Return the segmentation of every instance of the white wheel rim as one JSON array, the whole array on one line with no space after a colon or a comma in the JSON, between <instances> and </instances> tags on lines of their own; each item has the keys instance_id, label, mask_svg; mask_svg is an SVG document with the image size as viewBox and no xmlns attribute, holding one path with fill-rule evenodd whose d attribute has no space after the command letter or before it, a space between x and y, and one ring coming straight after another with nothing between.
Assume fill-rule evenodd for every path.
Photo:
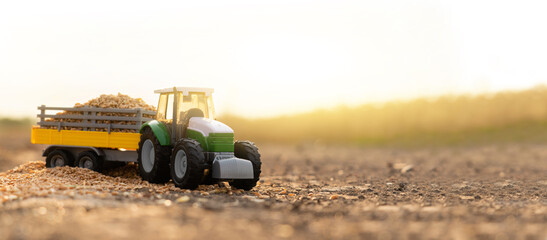
<instances>
[{"instance_id":1,"label":"white wheel rim","mask_svg":"<svg viewBox=\"0 0 547 240\"><path fill-rule=\"evenodd\" d=\"M143 148L141 154L143 168L146 172L150 172L152 170L154 163L155 155L154 146L151 140L147 139L143 144Z\"/></svg>"},{"instance_id":2,"label":"white wheel rim","mask_svg":"<svg viewBox=\"0 0 547 240\"><path fill-rule=\"evenodd\" d=\"M187 156L183 149L179 150L178 150L175 156L175 161L174 165L175 174L177 178L182 178L184 177L187 170Z\"/></svg>"},{"instance_id":3,"label":"white wheel rim","mask_svg":"<svg viewBox=\"0 0 547 240\"><path fill-rule=\"evenodd\" d=\"M55 156L54 156L52 160L53 164L54 167L58 167L66 165L64 163L64 161L63 157L62 157L58 155L57 155Z\"/></svg>"}]
</instances>

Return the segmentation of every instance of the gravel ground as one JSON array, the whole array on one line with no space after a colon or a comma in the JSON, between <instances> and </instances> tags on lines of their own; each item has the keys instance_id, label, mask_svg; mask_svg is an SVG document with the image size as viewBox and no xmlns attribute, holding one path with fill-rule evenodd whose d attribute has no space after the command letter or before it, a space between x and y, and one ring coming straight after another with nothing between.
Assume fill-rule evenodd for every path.
<instances>
[{"instance_id":1,"label":"gravel ground","mask_svg":"<svg viewBox=\"0 0 547 240\"><path fill-rule=\"evenodd\" d=\"M543 145L524 144L412 149L347 147L314 145L287 146L259 144L263 162L263 172L259 186L248 192L232 189L226 184L203 186L193 191L178 189L172 184L151 184L141 180L133 164L99 173L84 169L65 167L46 170L39 149L25 147L0 150L0 169L14 168L0 173L0 239L196 239L218 238L227 239L509 239L547 239L547 148Z\"/></svg>"}]
</instances>

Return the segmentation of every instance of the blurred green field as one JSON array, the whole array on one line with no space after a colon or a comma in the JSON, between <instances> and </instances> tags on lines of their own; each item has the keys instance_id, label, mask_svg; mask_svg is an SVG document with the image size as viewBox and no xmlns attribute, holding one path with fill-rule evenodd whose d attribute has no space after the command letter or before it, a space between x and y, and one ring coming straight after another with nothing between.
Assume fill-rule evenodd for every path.
<instances>
[{"instance_id":1,"label":"blurred green field","mask_svg":"<svg viewBox=\"0 0 547 240\"><path fill-rule=\"evenodd\" d=\"M396 101L380 104L366 104L355 107L342 107L318 110L305 113L268 118L250 119L233 115L220 115L218 119L234 129L237 139L248 139L259 142L284 143L290 144L316 142L328 144L349 144L379 146L419 146L525 142L530 143L547 143L547 86L538 86L527 90L515 91L507 91L491 94L444 96L436 98L423 98L407 101ZM0 131L7 133L7 129L25 131L34 123L34 119L20 119L0 118Z\"/></svg>"},{"instance_id":2,"label":"blurred green field","mask_svg":"<svg viewBox=\"0 0 547 240\"><path fill-rule=\"evenodd\" d=\"M33 120L29 118L16 118L18 119L11 118L7 118L3 117L5 118L0 118L0 128L22 127L28 126L32 124Z\"/></svg>"},{"instance_id":3,"label":"blurred green field","mask_svg":"<svg viewBox=\"0 0 547 240\"><path fill-rule=\"evenodd\" d=\"M395 101L382 104L367 104L356 107L340 107L328 110L318 110L306 113L271 118L249 119L231 115L220 116L219 120L234 128L237 139L252 139L259 142L296 143L307 142L335 143L383 146L400 145L404 146L477 144L484 143L506 143L519 142L542 143L547 142L547 86L538 86L531 89L518 91L507 91L491 94L444 96L436 98L423 98L407 101Z\"/></svg>"}]
</instances>

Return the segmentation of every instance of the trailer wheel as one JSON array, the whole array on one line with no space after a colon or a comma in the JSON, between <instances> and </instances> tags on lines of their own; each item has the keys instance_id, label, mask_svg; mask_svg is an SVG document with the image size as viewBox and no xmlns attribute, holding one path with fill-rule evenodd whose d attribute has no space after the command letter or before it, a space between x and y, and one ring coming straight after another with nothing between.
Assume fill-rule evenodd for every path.
<instances>
[{"instance_id":1,"label":"trailer wheel","mask_svg":"<svg viewBox=\"0 0 547 240\"><path fill-rule=\"evenodd\" d=\"M142 134L139 144L138 155L138 163L140 176L145 180L151 183L163 183L168 182L170 178L169 167L170 147L161 146L158 140L150 128L146 128Z\"/></svg>"},{"instance_id":2,"label":"trailer wheel","mask_svg":"<svg viewBox=\"0 0 547 240\"><path fill-rule=\"evenodd\" d=\"M46 167L49 168L59 167L66 166L73 166L73 162L74 162L72 155L69 154L62 150L56 149L58 150L51 151L46 158Z\"/></svg>"},{"instance_id":3,"label":"trailer wheel","mask_svg":"<svg viewBox=\"0 0 547 240\"><path fill-rule=\"evenodd\" d=\"M249 141L236 141L234 144L234 153L235 157L251 161L253 167L254 179L236 179L230 182L230 186L240 189L246 190L246 191L250 190L254 187L259 180L260 175L261 171L261 165L260 154L255 144Z\"/></svg>"},{"instance_id":4,"label":"trailer wheel","mask_svg":"<svg viewBox=\"0 0 547 240\"><path fill-rule=\"evenodd\" d=\"M171 176L175 185L180 188L187 189L195 189L202 182L205 165L205 158L200 144L196 140L190 139L182 139L176 143L171 156L170 166L171 170Z\"/></svg>"},{"instance_id":5,"label":"trailer wheel","mask_svg":"<svg viewBox=\"0 0 547 240\"><path fill-rule=\"evenodd\" d=\"M79 154L78 159L76 163L76 166L81 168L85 168L99 172L102 168L103 163L103 159L97 155L94 151L86 151Z\"/></svg>"}]
</instances>

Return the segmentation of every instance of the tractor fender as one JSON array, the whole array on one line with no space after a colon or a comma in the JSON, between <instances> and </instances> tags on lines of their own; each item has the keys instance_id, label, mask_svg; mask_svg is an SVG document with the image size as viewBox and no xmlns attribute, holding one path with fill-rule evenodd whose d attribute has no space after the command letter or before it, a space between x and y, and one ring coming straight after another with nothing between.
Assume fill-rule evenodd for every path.
<instances>
[{"instance_id":1,"label":"tractor fender","mask_svg":"<svg viewBox=\"0 0 547 240\"><path fill-rule=\"evenodd\" d=\"M148 127L152 130L154 134L159 141L161 146L168 146L171 144L170 139L170 135L168 130L164 123L160 122L156 120L152 120L143 124L140 128L139 133L143 133L144 129Z\"/></svg>"}]
</instances>

